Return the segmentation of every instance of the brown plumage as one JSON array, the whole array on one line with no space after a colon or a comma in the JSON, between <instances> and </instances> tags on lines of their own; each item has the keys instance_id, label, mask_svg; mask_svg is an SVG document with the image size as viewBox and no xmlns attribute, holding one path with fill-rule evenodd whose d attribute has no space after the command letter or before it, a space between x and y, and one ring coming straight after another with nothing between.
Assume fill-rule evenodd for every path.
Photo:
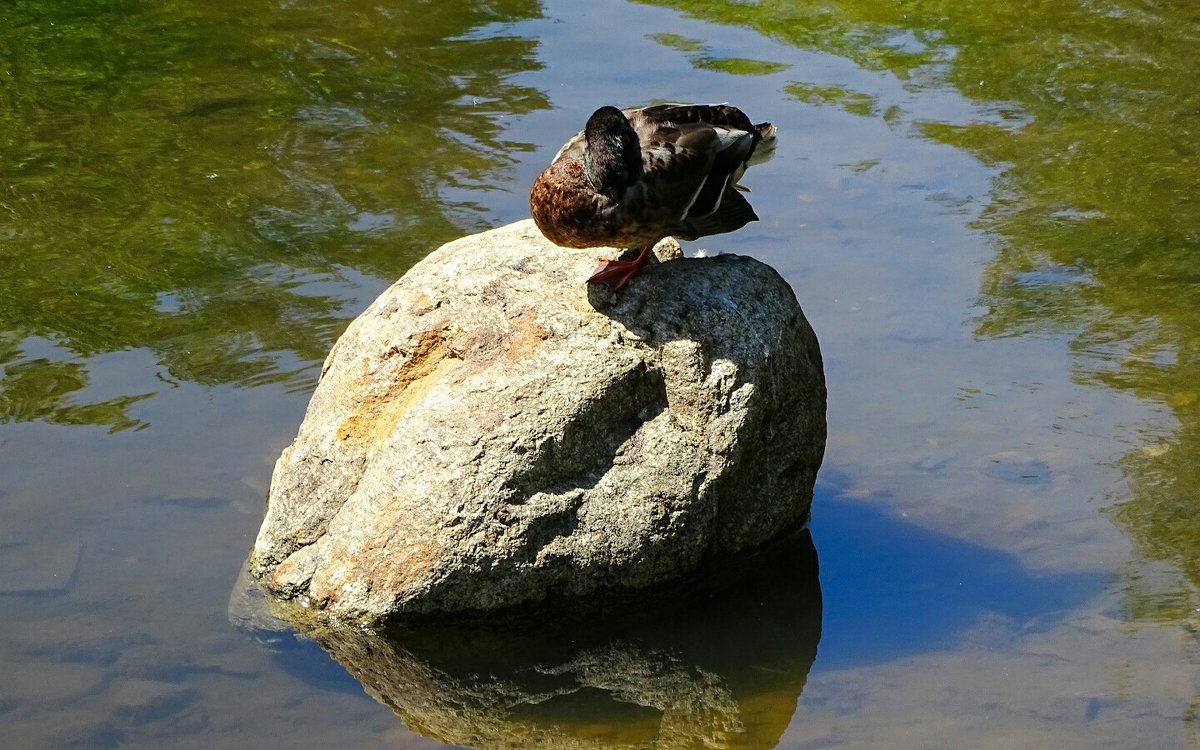
<instances>
[{"instance_id":1,"label":"brown plumage","mask_svg":"<svg viewBox=\"0 0 1200 750\"><path fill-rule=\"evenodd\" d=\"M557 245L578 248L609 246L642 249L636 261L603 260L589 282L615 282L615 288L622 288L644 265L654 244L668 235L685 240L736 230L757 217L737 184L759 144L772 144L776 129L769 123L754 125L740 109L726 105L658 105L621 111L613 107L602 107L593 113L583 131L571 138L534 182L530 194L531 214L542 233Z\"/></svg>"}]
</instances>

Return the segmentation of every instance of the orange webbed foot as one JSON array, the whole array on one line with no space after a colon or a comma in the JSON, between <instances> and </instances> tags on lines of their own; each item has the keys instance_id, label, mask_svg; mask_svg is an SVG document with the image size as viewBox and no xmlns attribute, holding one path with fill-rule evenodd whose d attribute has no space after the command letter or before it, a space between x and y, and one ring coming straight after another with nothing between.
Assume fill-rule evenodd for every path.
<instances>
[{"instance_id":1,"label":"orange webbed foot","mask_svg":"<svg viewBox=\"0 0 1200 750\"><path fill-rule=\"evenodd\" d=\"M624 261L602 258L592 275L587 279L587 283L601 283L611 287L614 291L623 288L645 266L653 245L647 245L639 254L637 258L632 261Z\"/></svg>"}]
</instances>

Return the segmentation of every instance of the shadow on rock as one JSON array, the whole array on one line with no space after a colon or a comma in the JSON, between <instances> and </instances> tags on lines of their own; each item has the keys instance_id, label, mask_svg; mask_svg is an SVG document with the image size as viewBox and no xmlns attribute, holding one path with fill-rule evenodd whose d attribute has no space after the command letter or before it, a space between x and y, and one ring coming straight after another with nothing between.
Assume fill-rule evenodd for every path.
<instances>
[{"instance_id":1,"label":"shadow on rock","mask_svg":"<svg viewBox=\"0 0 1200 750\"><path fill-rule=\"evenodd\" d=\"M542 615L532 620L467 625L404 627L377 634L358 629L318 627L307 631L377 699L392 708L410 729L444 743L473 748L629 748L658 747L769 748L775 746L790 721L814 659L821 630L821 601L816 552L807 529L775 544L735 568L716 571L705 583L708 593L678 592L628 613L582 616Z\"/></svg>"}]
</instances>

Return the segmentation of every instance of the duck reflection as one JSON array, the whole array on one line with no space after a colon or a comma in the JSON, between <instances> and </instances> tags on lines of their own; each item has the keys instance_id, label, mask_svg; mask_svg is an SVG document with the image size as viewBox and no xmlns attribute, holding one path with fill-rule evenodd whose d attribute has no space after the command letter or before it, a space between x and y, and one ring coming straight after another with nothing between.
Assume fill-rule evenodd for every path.
<instances>
[{"instance_id":1,"label":"duck reflection","mask_svg":"<svg viewBox=\"0 0 1200 750\"><path fill-rule=\"evenodd\" d=\"M447 744L473 748L629 748L672 747L773 748L790 721L816 653L821 627L821 602L816 551L806 529L737 566L705 580L705 591L662 596L629 612L482 625L395 627L380 635L349 629L316 628L307 632L376 698L396 712L410 729Z\"/></svg>"}]
</instances>

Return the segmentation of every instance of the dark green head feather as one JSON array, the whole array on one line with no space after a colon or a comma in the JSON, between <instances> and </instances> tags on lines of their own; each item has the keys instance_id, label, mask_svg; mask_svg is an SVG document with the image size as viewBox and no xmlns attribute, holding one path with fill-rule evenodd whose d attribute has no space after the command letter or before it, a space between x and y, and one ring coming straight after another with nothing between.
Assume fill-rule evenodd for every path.
<instances>
[{"instance_id":1,"label":"dark green head feather","mask_svg":"<svg viewBox=\"0 0 1200 750\"><path fill-rule=\"evenodd\" d=\"M588 120L584 130L586 144L582 160L585 173L596 190L607 194L615 200L619 200L626 187L640 179L642 167L641 147L638 137L623 113L615 107L605 106L596 110Z\"/></svg>"}]
</instances>

